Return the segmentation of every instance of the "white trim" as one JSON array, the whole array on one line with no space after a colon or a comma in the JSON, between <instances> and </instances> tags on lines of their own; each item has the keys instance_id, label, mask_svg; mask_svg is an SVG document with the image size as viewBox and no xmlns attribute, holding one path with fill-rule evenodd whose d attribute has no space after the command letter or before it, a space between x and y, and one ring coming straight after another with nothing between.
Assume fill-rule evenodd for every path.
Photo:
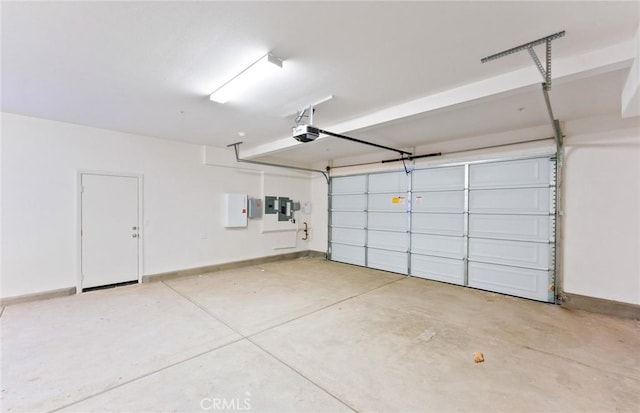
<instances>
[{"instance_id":1,"label":"white trim","mask_svg":"<svg viewBox=\"0 0 640 413\"><path fill-rule=\"evenodd\" d=\"M129 173L93 170L77 170L76 177L77 194L76 229L76 239L77 245L76 250L77 254L76 265L76 294L82 293L82 197L82 175L94 175L135 178L137 180L138 210L138 283L142 283L144 271L144 210L143 206L144 198L144 175L140 173Z\"/></svg>"}]
</instances>

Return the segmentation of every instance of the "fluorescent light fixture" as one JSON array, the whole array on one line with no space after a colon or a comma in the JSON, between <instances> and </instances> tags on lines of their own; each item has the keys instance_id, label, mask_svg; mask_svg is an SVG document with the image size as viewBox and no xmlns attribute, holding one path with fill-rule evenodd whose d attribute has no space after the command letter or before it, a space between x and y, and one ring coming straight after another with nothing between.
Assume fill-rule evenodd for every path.
<instances>
[{"instance_id":1,"label":"fluorescent light fixture","mask_svg":"<svg viewBox=\"0 0 640 413\"><path fill-rule=\"evenodd\" d=\"M210 100L220 103L224 103L239 95L247 89L263 80L275 72L283 67L283 61L270 53L268 53L227 82L214 91L210 96Z\"/></svg>"}]
</instances>

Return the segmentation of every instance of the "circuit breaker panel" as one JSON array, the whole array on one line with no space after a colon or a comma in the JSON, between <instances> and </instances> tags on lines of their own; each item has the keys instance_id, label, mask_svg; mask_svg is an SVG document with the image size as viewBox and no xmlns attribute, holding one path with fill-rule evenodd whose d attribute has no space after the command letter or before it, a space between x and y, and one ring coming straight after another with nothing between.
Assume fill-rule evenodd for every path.
<instances>
[{"instance_id":1,"label":"circuit breaker panel","mask_svg":"<svg viewBox=\"0 0 640 413\"><path fill-rule=\"evenodd\" d=\"M299 210L299 203L295 203L291 198L280 196L279 197L273 196L266 196L264 204L265 204L265 214L276 214L279 222L284 222L292 220L293 216L293 211Z\"/></svg>"},{"instance_id":2,"label":"circuit breaker panel","mask_svg":"<svg viewBox=\"0 0 640 413\"><path fill-rule=\"evenodd\" d=\"M265 196L265 214L273 214L277 213L277 203L278 197L274 196Z\"/></svg>"},{"instance_id":3,"label":"circuit breaker panel","mask_svg":"<svg viewBox=\"0 0 640 413\"><path fill-rule=\"evenodd\" d=\"M278 197L278 222L285 221L289 221L292 217L291 213L292 209L292 201L287 197Z\"/></svg>"}]
</instances>

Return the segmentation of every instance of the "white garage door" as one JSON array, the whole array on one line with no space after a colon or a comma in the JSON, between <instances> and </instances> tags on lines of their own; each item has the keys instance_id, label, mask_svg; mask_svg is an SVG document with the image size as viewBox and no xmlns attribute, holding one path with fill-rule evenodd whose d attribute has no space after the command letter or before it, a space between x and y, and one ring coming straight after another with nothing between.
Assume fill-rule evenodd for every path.
<instances>
[{"instance_id":1,"label":"white garage door","mask_svg":"<svg viewBox=\"0 0 640 413\"><path fill-rule=\"evenodd\" d=\"M458 166L415 170L412 177L411 230L411 275L441 281L464 285L466 248L465 229L465 165Z\"/></svg>"},{"instance_id":2,"label":"white garage door","mask_svg":"<svg viewBox=\"0 0 640 413\"><path fill-rule=\"evenodd\" d=\"M554 217L554 187L555 164L547 158L473 164L469 166L469 211L468 286L544 301L554 301Z\"/></svg>"},{"instance_id":3,"label":"white garage door","mask_svg":"<svg viewBox=\"0 0 640 413\"><path fill-rule=\"evenodd\" d=\"M404 274L408 274L408 253L409 243L408 224L409 220L408 213L408 184L409 180L405 172L368 174L368 193L367 248L367 266L375 268Z\"/></svg>"},{"instance_id":4,"label":"white garage door","mask_svg":"<svg viewBox=\"0 0 640 413\"><path fill-rule=\"evenodd\" d=\"M555 164L549 157L478 163L462 163L457 165L417 169L407 176L403 171L331 178L330 259L338 261L508 294L543 301L554 302Z\"/></svg>"},{"instance_id":5,"label":"white garage door","mask_svg":"<svg viewBox=\"0 0 640 413\"><path fill-rule=\"evenodd\" d=\"M367 211L366 211L367 197L366 193L367 175L333 178L331 182L331 202L330 225L331 259L336 261L359 265L366 266L365 256Z\"/></svg>"}]
</instances>

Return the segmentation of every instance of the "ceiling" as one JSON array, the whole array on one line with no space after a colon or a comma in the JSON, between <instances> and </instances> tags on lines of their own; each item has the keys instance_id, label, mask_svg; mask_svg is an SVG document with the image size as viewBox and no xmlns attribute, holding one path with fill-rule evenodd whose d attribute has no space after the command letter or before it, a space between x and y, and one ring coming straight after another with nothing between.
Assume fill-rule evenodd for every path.
<instances>
[{"instance_id":1,"label":"ceiling","mask_svg":"<svg viewBox=\"0 0 640 413\"><path fill-rule=\"evenodd\" d=\"M547 126L547 133L544 137L552 137L553 133L541 86L537 85L514 93L480 99L404 118L349 132L348 136L395 148L410 150L418 146L474 136L480 136L507 131L536 127L542 125ZM564 121L621 113L621 92L628 70L623 69L561 83L554 85L550 93L555 117ZM316 162L371 153L379 154L382 159L397 158L397 153L381 150L332 137L310 143L296 145L271 157L275 160L291 159L304 163Z\"/></svg>"},{"instance_id":2,"label":"ceiling","mask_svg":"<svg viewBox=\"0 0 640 413\"><path fill-rule=\"evenodd\" d=\"M636 2L169 2L6 2L1 3L2 20L1 111L175 140L221 147L239 140L254 147L290 136L293 112L332 94L335 98L317 107L315 123L325 128L428 96L432 96L533 66L525 52L483 65L481 57L566 29L566 37L553 41L554 61L610 47L632 39L638 28L640 5ZM547 116L539 88L527 87L499 92L420 113L349 129L357 137L409 147L425 141L451 139L475 133L540 124ZM619 110L620 92L625 74L622 70L575 76L553 86L553 98L558 117L583 117ZM208 94L269 50L284 60L283 72L246 94L224 105L208 101ZM326 138L312 147L299 145L277 153L280 157L307 162L366 152L366 145L340 144Z\"/></svg>"}]
</instances>

